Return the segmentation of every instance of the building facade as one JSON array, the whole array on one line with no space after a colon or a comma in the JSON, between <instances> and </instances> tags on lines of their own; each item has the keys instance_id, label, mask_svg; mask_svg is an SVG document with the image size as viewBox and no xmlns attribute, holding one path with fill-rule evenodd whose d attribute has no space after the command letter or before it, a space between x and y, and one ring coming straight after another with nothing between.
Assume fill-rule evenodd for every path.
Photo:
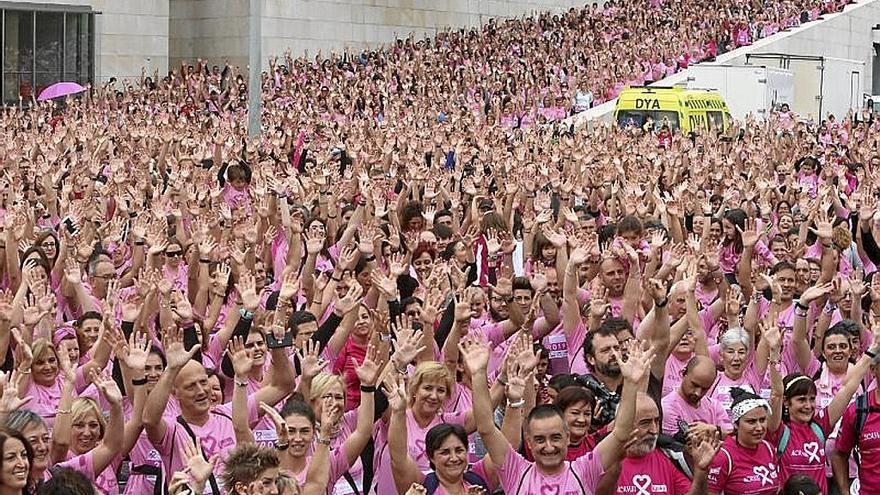
<instances>
[{"instance_id":1,"label":"building facade","mask_svg":"<svg viewBox=\"0 0 880 495\"><path fill-rule=\"evenodd\" d=\"M36 94L44 87L57 81L104 82L115 76L119 81L140 79L143 69L148 75L157 70L162 74L182 63L202 58L218 66L227 61L244 69L247 64L250 0L38 0L34 1L0 0L2 19L2 74L0 92L7 103ZM253 0L261 2L261 26L264 67L271 55L282 55L288 48L295 55L377 46L412 33L419 37L433 34L447 27L477 26L492 18L514 17L541 11L561 11L587 2L571 0Z\"/></svg>"}]
</instances>

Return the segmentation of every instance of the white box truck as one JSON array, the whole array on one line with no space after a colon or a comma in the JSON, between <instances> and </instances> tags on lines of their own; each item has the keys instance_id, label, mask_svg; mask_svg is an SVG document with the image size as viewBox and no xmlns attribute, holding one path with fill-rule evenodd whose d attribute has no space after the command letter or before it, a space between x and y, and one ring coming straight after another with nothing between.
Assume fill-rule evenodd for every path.
<instances>
[{"instance_id":1,"label":"white box truck","mask_svg":"<svg viewBox=\"0 0 880 495\"><path fill-rule=\"evenodd\" d=\"M790 109L803 117L815 120L824 119L831 113L839 119L844 118L848 110L860 108L862 101L865 65L862 61L820 56L806 56L772 53L765 54L746 54L746 65L757 65L777 67L791 71L794 76L794 99Z\"/></svg>"},{"instance_id":2,"label":"white box truck","mask_svg":"<svg viewBox=\"0 0 880 495\"><path fill-rule=\"evenodd\" d=\"M725 100L734 119L742 120L749 114L760 120L767 118L773 109L784 103L791 105L794 99L794 76L790 71L771 67L700 64L690 67L687 72L686 83L688 89L708 89L717 91Z\"/></svg>"}]
</instances>

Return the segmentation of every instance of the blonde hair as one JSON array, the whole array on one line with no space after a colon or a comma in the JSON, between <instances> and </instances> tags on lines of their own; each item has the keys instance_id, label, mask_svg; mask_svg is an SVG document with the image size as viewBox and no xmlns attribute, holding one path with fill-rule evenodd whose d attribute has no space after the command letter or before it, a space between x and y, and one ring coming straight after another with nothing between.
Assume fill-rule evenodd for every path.
<instances>
[{"instance_id":1,"label":"blonde hair","mask_svg":"<svg viewBox=\"0 0 880 495\"><path fill-rule=\"evenodd\" d=\"M40 359L44 352L47 350L51 351L55 356L56 360L60 360L57 350L55 346L52 342L45 338L39 338L33 342L32 346L32 354L35 360Z\"/></svg>"},{"instance_id":2,"label":"blonde hair","mask_svg":"<svg viewBox=\"0 0 880 495\"><path fill-rule=\"evenodd\" d=\"M315 404L325 393L329 388L335 384L339 384L343 391L344 396L345 395L346 387L345 381L343 377L339 375L327 373L320 373L313 378L309 396L308 399L311 404Z\"/></svg>"},{"instance_id":3,"label":"blonde hair","mask_svg":"<svg viewBox=\"0 0 880 495\"><path fill-rule=\"evenodd\" d=\"M427 361L419 364L409 381L408 388L409 397L408 404L411 408L415 400L415 393L424 381L443 381L447 390L446 399L448 399L454 387L454 379L449 370L444 364L436 361Z\"/></svg>"},{"instance_id":4,"label":"blonde hair","mask_svg":"<svg viewBox=\"0 0 880 495\"><path fill-rule=\"evenodd\" d=\"M80 397L73 400L70 408L71 412L72 424L76 423L84 418L90 413L94 414L99 424L100 430L100 436L102 440L106 430L106 421L99 406L94 399L87 397Z\"/></svg>"}]
</instances>

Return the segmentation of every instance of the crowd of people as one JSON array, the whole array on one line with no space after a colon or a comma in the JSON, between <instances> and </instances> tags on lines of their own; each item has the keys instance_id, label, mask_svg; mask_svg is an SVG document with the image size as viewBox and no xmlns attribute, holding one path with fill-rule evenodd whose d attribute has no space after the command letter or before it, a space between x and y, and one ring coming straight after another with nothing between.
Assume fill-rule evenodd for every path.
<instances>
[{"instance_id":1,"label":"crowd of people","mask_svg":"<svg viewBox=\"0 0 880 495\"><path fill-rule=\"evenodd\" d=\"M381 50L314 59L274 60L264 78L263 134L258 140L245 137L245 83L234 67L185 66L165 77L91 88L81 99L4 108L0 189L0 495L15 494L470 494L880 494L880 276L880 119L861 109L813 122L783 108L762 121L748 118L723 131L673 132L603 125L575 130L561 119L614 96L625 84L640 84L844 6L841 2L686 2L625 0L552 15L490 23L478 30L447 31L430 40L401 40Z\"/></svg>"}]
</instances>

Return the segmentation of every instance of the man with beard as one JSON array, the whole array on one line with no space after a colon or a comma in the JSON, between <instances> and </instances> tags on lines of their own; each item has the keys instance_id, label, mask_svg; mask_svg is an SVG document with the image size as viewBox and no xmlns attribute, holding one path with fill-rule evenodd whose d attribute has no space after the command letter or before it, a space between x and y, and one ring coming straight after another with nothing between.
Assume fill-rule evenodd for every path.
<instances>
[{"instance_id":1,"label":"man with beard","mask_svg":"<svg viewBox=\"0 0 880 495\"><path fill-rule=\"evenodd\" d=\"M690 446L693 480L689 479L661 450L657 449L657 442L660 432L660 419L659 410L654 400L642 391L637 396L633 435L625 447L627 453L619 466L619 476L605 476L596 491L596 495L625 494L637 493L641 495L667 494L672 495L693 495L704 494L707 489L708 468L720 446L717 436L707 436L691 442Z\"/></svg>"},{"instance_id":2,"label":"man with beard","mask_svg":"<svg viewBox=\"0 0 880 495\"><path fill-rule=\"evenodd\" d=\"M673 435L685 424L689 426L691 431L711 431L720 428L723 433L731 432L733 428L727 412L719 402L710 397L706 397L716 378L717 372L715 364L711 358L699 355L692 358L688 363L683 372L683 379L680 386L673 392L664 397L662 401L663 418L662 431L667 434Z\"/></svg>"}]
</instances>

